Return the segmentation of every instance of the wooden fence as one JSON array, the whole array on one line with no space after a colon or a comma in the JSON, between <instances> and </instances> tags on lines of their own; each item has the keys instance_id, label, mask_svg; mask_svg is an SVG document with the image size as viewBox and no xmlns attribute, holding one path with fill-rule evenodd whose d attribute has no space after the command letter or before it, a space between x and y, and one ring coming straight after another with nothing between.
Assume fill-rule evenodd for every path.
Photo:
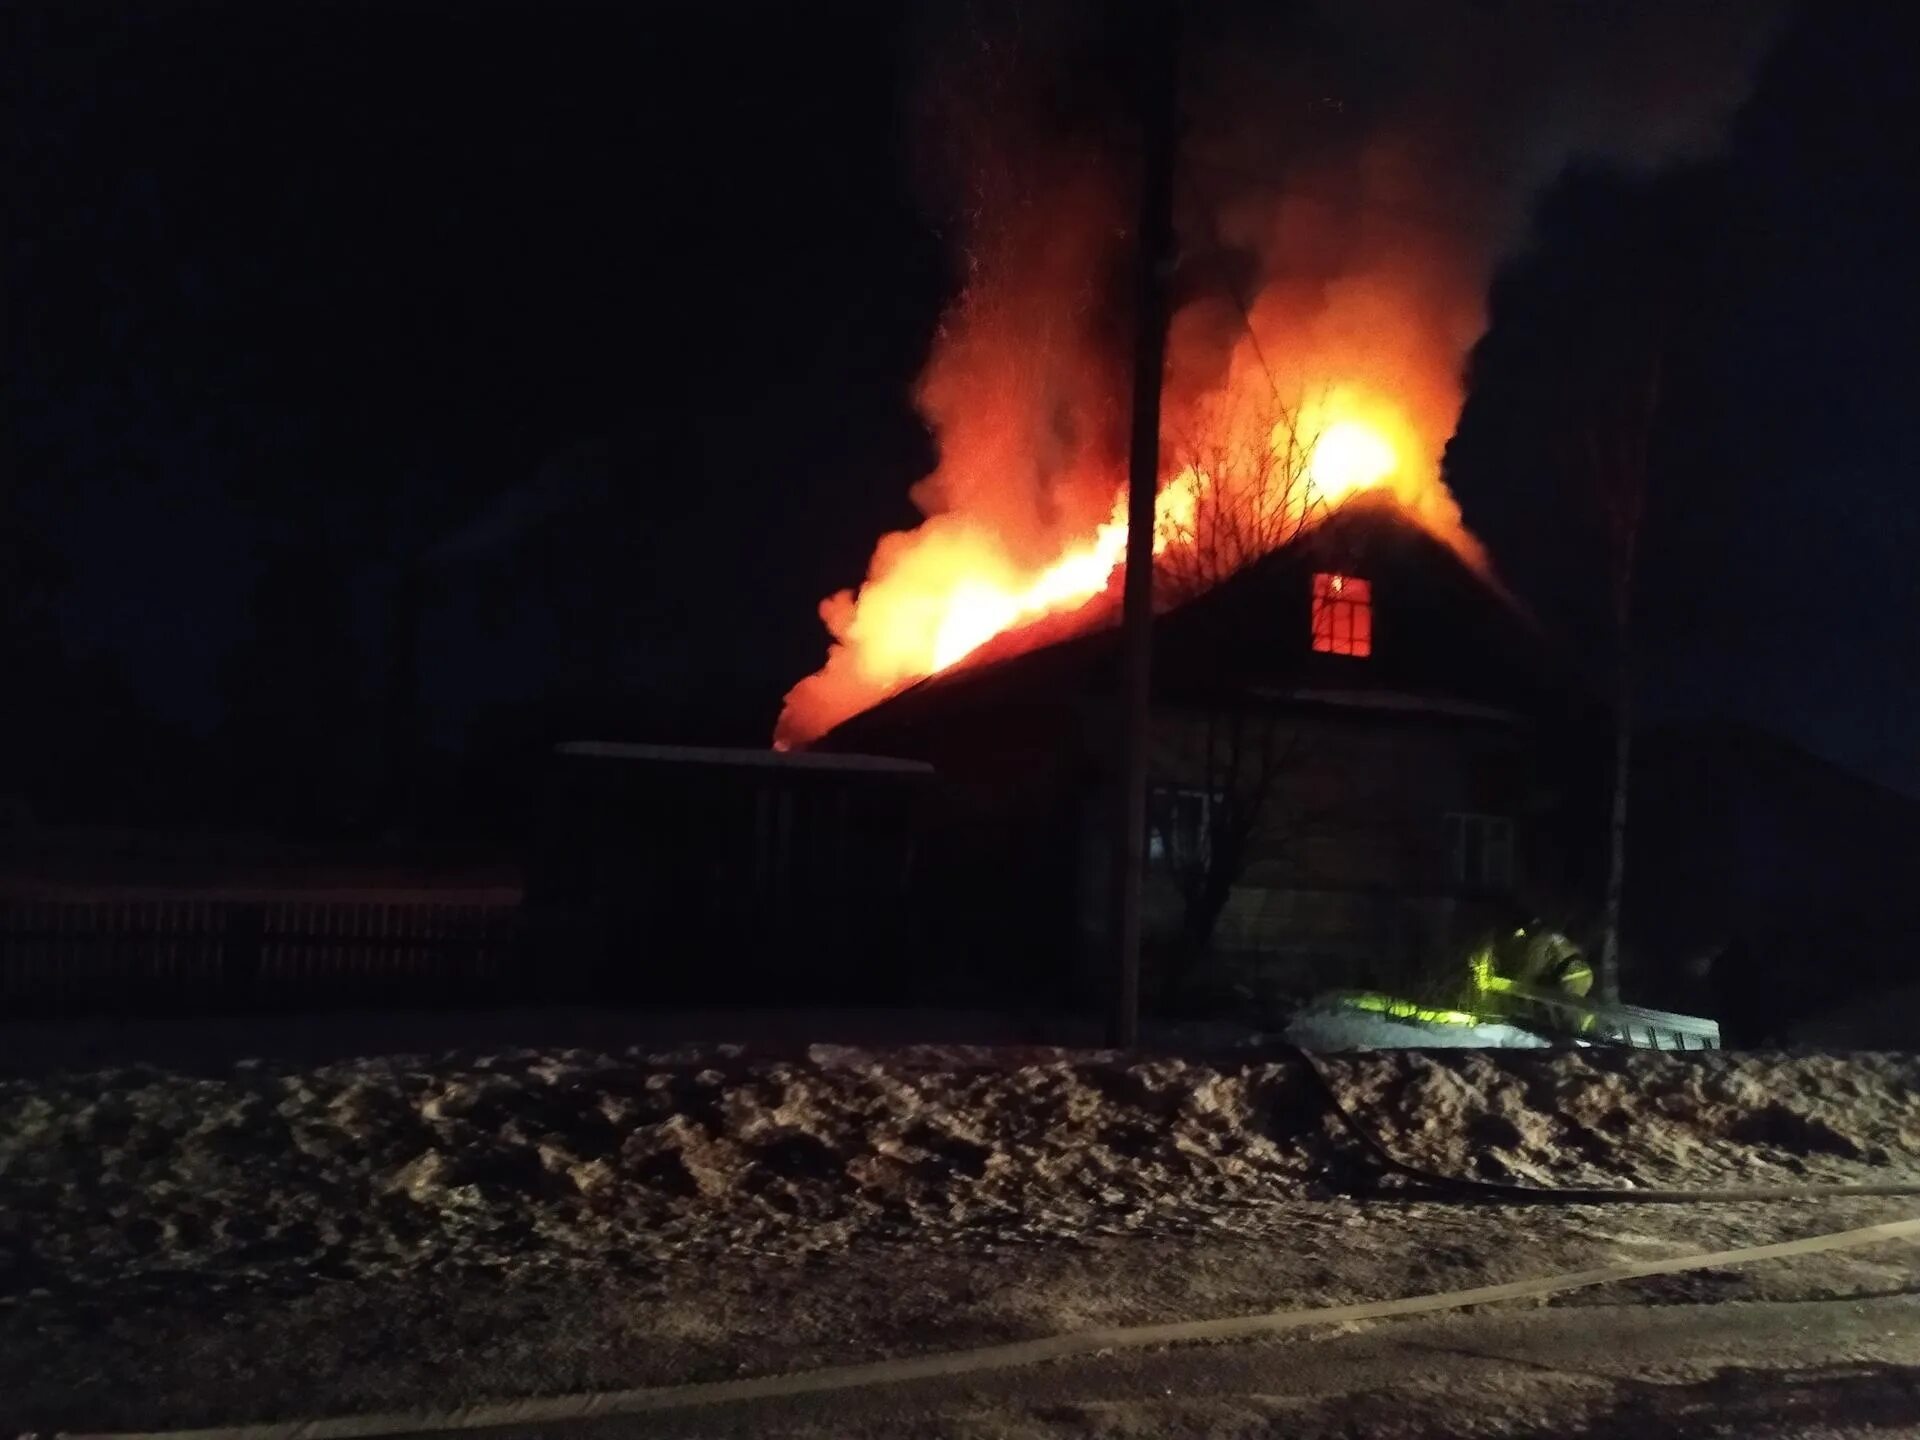
<instances>
[{"instance_id":1,"label":"wooden fence","mask_svg":"<svg viewBox=\"0 0 1920 1440\"><path fill-rule=\"evenodd\" d=\"M252 896L213 897L184 894L104 898L19 898L0 895L0 1015L225 1008L250 1009L381 1002L471 1003L513 995L523 982L521 908L516 897L477 896L438 898Z\"/></svg>"}]
</instances>

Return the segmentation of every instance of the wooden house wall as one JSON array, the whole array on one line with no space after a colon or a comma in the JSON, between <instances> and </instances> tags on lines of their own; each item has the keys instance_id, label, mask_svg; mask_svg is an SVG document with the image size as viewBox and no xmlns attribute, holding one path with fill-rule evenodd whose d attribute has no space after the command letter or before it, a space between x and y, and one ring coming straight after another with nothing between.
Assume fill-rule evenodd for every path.
<instances>
[{"instance_id":1,"label":"wooden house wall","mask_svg":"<svg viewBox=\"0 0 1920 1440\"><path fill-rule=\"evenodd\" d=\"M1275 774L1245 865L1214 931L1214 948L1245 989L1294 990L1334 984L1420 986L1443 982L1458 969L1474 937L1528 906L1529 874L1551 875L1550 828L1540 823L1541 789L1529 728L1494 720L1333 710L1291 715L1276 722L1276 751L1287 757ZM1461 813L1505 817L1514 826L1513 887L1504 891L1467 887L1454 879L1445 817ZM1210 770L1205 758L1207 727L1223 724L1195 714L1157 715L1152 771L1155 783L1204 790ZM1182 921L1182 898L1165 863L1149 865L1147 900L1149 935L1171 945Z\"/></svg>"}]
</instances>

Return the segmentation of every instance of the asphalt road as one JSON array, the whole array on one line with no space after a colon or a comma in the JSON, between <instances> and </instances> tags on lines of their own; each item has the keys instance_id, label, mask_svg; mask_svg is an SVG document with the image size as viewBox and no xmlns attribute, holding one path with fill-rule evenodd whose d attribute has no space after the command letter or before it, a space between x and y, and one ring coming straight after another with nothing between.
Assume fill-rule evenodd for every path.
<instances>
[{"instance_id":1,"label":"asphalt road","mask_svg":"<svg viewBox=\"0 0 1920 1440\"><path fill-rule=\"evenodd\" d=\"M1903 1292L1858 1300L1677 1305L1609 1304L1504 1306L1306 1334L1283 1341L1111 1354L974 1376L528 1429L488 1431L494 1437L566 1434L572 1440L638 1440L642 1437L956 1437L1285 1436L1290 1440L1366 1436L1658 1437L1663 1436L1920 1436L1920 1277Z\"/></svg>"}]
</instances>

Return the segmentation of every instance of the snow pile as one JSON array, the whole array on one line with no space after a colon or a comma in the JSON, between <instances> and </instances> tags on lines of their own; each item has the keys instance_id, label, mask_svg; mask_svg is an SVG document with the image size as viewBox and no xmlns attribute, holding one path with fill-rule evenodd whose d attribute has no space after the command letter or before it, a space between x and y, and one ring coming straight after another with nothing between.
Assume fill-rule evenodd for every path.
<instances>
[{"instance_id":1,"label":"snow pile","mask_svg":"<svg viewBox=\"0 0 1920 1440\"><path fill-rule=\"evenodd\" d=\"M574 1260L639 1268L726 1250L797 1255L890 1235L996 1245L1130 1232L1258 1231L1282 1203L1352 1179L1356 1155L1298 1056L1209 1063L1064 1052L827 1052L803 1061L761 1061L728 1046L663 1054L521 1051L474 1057L369 1059L298 1070L245 1065L216 1080L138 1069L0 1083L0 1293L74 1281L199 1274L289 1278L397 1274L430 1262L523 1268ZM1346 1106L1407 1162L1450 1173L1537 1182L1724 1183L1920 1176L1920 1058L1891 1056L1797 1057L1594 1052L1382 1052L1320 1061Z\"/></svg>"},{"instance_id":2,"label":"snow pile","mask_svg":"<svg viewBox=\"0 0 1920 1440\"><path fill-rule=\"evenodd\" d=\"M1789 1056L1718 1051L1680 1054L1596 1047L1572 1052L1474 1052L1326 1057L1319 1062L1350 1112L1368 1124L1390 1154L1439 1173L1539 1184L1738 1185L1920 1178L1920 1055L1871 1053Z\"/></svg>"},{"instance_id":3,"label":"snow pile","mask_svg":"<svg viewBox=\"0 0 1920 1440\"><path fill-rule=\"evenodd\" d=\"M1493 1021L1471 1024L1433 1022L1361 1009L1335 999L1326 999L1304 1006L1289 1022L1284 1037L1293 1044L1317 1052L1342 1052L1362 1050L1446 1048L1546 1048L1551 1043L1541 1036L1509 1024Z\"/></svg>"}]
</instances>

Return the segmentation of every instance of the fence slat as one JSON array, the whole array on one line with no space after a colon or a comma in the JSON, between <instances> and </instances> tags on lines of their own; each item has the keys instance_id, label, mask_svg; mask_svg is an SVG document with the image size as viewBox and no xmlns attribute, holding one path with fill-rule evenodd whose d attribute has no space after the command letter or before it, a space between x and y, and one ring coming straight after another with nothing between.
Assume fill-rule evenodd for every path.
<instances>
[{"instance_id":1,"label":"fence slat","mask_svg":"<svg viewBox=\"0 0 1920 1440\"><path fill-rule=\"evenodd\" d=\"M9 1012L83 1011L122 1008L189 1009L215 1001L294 1004L338 997L435 996L460 1004L495 988L509 974L519 917L518 904L367 899L243 901L163 896L0 901L0 992Z\"/></svg>"}]
</instances>

